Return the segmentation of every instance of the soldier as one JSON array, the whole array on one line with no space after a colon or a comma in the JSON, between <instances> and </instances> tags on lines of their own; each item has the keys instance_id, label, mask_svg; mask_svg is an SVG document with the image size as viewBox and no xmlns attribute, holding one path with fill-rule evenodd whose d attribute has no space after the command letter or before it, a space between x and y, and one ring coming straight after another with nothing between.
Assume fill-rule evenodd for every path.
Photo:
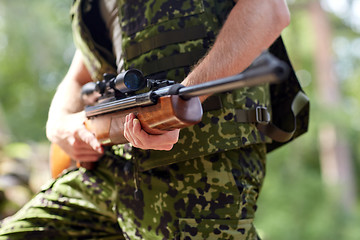
<instances>
[{"instance_id":1,"label":"soldier","mask_svg":"<svg viewBox=\"0 0 360 240\"><path fill-rule=\"evenodd\" d=\"M127 115L125 125L125 136L132 146L115 146L110 150L104 149L95 137L83 125L85 118L81 101L77 97L85 83L101 79L104 73L115 73L128 68L141 69L144 75L156 79L173 79L186 86L209 81L241 72L264 50L274 42L289 22L289 13L285 0L193 0L177 1L169 0L115 1L75 0L71 10L74 38L77 48L73 61L66 76L58 88L51 105L47 127L48 138L62 147L72 158L81 162L97 162L96 168L92 170L81 168L67 172L50 183L16 214L1 224L0 239L66 239L70 238L129 239L259 239L253 224L257 199L265 176L266 143L272 142L253 123L237 121L236 114L241 110L270 106L269 85L263 85L201 98L205 113L201 123L195 126L158 135L149 135L142 128L134 114ZM125 157L130 153L131 159Z\"/></svg>"}]
</instances>

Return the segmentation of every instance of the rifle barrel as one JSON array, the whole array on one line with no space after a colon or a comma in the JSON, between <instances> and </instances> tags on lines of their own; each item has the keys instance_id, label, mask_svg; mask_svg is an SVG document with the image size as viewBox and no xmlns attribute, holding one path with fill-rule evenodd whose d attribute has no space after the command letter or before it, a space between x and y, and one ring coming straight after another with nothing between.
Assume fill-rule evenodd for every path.
<instances>
[{"instance_id":1,"label":"rifle barrel","mask_svg":"<svg viewBox=\"0 0 360 240\"><path fill-rule=\"evenodd\" d=\"M225 92L244 87L249 87L263 84L268 83L277 83L285 80L289 73L289 67L283 62L271 56L266 56L266 58L262 60L262 62L253 67L250 68L239 74L224 78L196 85L181 88L179 91L179 95L184 99L188 99L194 97L205 95L209 95L217 93Z\"/></svg>"},{"instance_id":2,"label":"rifle barrel","mask_svg":"<svg viewBox=\"0 0 360 240\"><path fill-rule=\"evenodd\" d=\"M104 103L99 104L94 106L89 106L85 107L85 112L87 117L91 117L99 115L116 111L123 110L134 107L141 106L151 105L156 103L152 97L152 92L148 92L146 93L141 94L134 96L129 97L122 99L116 100Z\"/></svg>"}]
</instances>

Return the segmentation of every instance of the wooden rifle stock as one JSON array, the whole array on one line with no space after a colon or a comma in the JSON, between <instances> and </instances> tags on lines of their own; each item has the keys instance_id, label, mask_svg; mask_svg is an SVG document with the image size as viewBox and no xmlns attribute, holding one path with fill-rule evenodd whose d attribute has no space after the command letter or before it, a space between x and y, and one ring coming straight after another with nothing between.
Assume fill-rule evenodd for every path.
<instances>
[{"instance_id":1,"label":"wooden rifle stock","mask_svg":"<svg viewBox=\"0 0 360 240\"><path fill-rule=\"evenodd\" d=\"M69 155L66 154L61 148L61 147L56 144L52 143L50 149L49 155L50 163L51 176L54 178L56 178L62 171L71 167L72 161Z\"/></svg>"},{"instance_id":2,"label":"wooden rifle stock","mask_svg":"<svg viewBox=\"0 0 360 240\"><path fill-rule=\"evenodd\" d=\"M201 121L202 115L202 108L200 100L196 97L188 100L184 100L177 95L167 95L169 96L160 97L157 104L144 107L139 107L113 113L101 115L88 119L85 123L87 129L94 133L97 139L104 145L110 145L127 143L128 142L124 136L124 124L126 115L133 113L136 115L145 131L150 134L159 134L166 131L182 128L195 124Z\"/></svg>"}]
</instances>

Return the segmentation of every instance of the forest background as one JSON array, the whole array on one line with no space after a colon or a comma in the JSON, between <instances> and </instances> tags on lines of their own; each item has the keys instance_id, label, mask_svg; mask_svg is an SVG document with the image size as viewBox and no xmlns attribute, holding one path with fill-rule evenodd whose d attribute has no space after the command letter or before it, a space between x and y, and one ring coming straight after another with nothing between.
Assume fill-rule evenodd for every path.
<instances>
[{"instance_id":1,"label":"forest background","mask_svg":"<svg viewBox=\"0 0 360 240\"><path fill-rule=\"evenodd\" d=\"M298 77L304 89L311 99L311 116L309 132L295 141L269 154L267 165L267 176L259 199L257 217L255 223L263 240L288 239L312 239L343 240L360 239L360 200L359 196L360 176L360 110L360 13L360 0L288 0L292 18L291 24L283 33L283 37ZM69 10L72 1L40 0L24 1L16 0L10 1L0 0L0 219L12 214L39 190L41 185L50 179L48 160L49 143L45 135L45 126L49 104L57 86L65 74L75 50L72 39Z\"/></svg>"}]
</instances>

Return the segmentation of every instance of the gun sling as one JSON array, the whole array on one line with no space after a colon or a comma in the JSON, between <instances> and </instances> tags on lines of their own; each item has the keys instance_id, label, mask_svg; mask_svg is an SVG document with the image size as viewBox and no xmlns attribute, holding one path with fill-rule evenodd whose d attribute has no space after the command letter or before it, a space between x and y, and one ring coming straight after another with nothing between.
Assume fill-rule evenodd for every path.
<instances>
[{"instance_id":1,"label":"gun sling","mask_svg":"<svg viewBox=\"0 0 360 240\"><path fill-rule=\"evenodd\" d=\"M303 108L307 105L309 101L307 96L301 91L299 91L293 100L291 104L291 112L293 120L290 129L285 129L289 127L280 126L276 126L271 120L270 114L266 107L260 106L253 109L235 109L235 121L242 123L255 123L258 130L267 136L274 140L278 142L286 142L290 140L293 136L295 132L296 128L296 118ZM217 96L210 96L203 104L203 108L204 112L209 111L218 110L222 108L221 99Z\"/></svg>"}]
</instances>

